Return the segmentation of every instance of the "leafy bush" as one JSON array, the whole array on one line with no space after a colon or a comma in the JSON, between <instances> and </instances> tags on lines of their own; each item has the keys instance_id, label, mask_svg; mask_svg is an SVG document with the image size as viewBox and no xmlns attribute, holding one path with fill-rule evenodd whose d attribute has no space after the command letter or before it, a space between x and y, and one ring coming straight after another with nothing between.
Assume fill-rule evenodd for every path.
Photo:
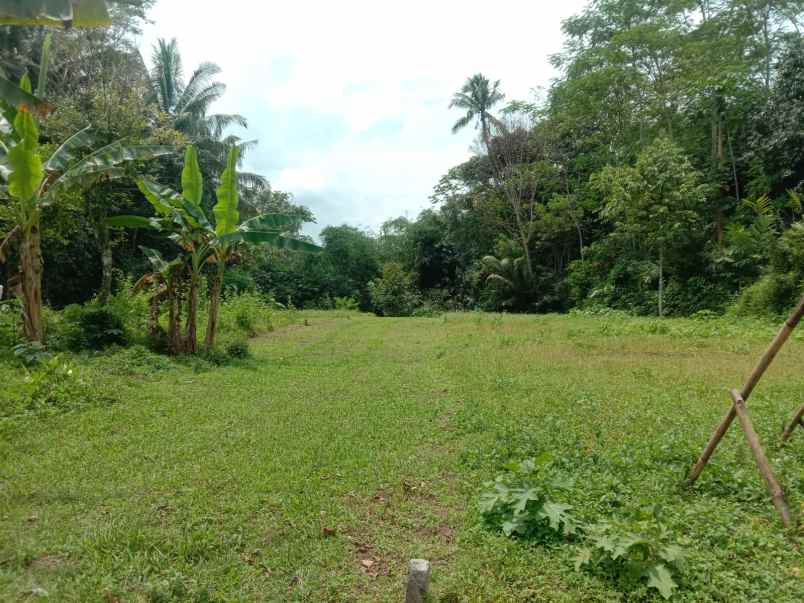
<instances>
[{"instance_id":1,"label":"leafy bush","mask_svg":"<svg viewBox=\"0 0 804 603\"><path fill-rule=\"evenodd\" d=\"M436 307L427 303L414 309L411 315L415 317L429 317L429 318L442 316L443 312Z\"/></svg>"},{"instance_id":2,"label":"leafy bush","mask_svg":"<svg viewBox=\"0 0 804 603\"><path fill-rule=\"evenodd\" d=\"M677 586L674 576L683 555L682 549L671 541L670 533L665 528L645 517L635 522L613 521L602 522L587 528L586 546L581 549L576 559L576 570L586 567L594 571L601 573L617 582L619 588L628 591L640 589L647 580L647 588L654 588L666 599L670 598Z\"/></svg>"},{"instance_id":3,"label":"leafy bush","mask_svg":"<svg viewBox=\"0 0 804 603\"><path fill-rule=\"evenodd\" d=\"M223 283L223 289L225 292L232 293L236 295L247 293L253 293L256 289L256 284L252 275L241 267L234 267L225 272Z\"/></svg>"},{"instance_id":4,"label":"leafy bush","mask_svg":"<svg viewBox=\"0 0 804 603\"><path fill-rule=\"evenodd\" d=\"M736 314L744 316L773 316L785 314L791 309L804 292L804 222L799 221L793 224L780 238L771 255L771 264L767 272L757 282L743 290L732 308Z\"/></svg>"},{"instance_id":5,"label":"leafy bush","mask_svg":"<svg viewBox=\"0 0 804 603\"><path fill-rule=\"evenodd\" d=\"M114 345L125 345L127 340L124 321L108 307L90 307L84 311L79 320L83 347L94 350L102 350Z\"/></svg>"},{"instance_id":6,"label":"leafy bush","mask_svg":"<svg viewBox=\"0 0 804 603\"><path fill-rule=\"evenodd\" d=\"M394 317L405 316L411 316L413 312L421 303L421 297L414 285L411 275L405 271L400 264L391 262L384 265L381 278L371 281L368 286L371 300L374 311L378 316Z\"/></svg>"},{"instance_id":7,"label":"leafy bush","mask_svg":"<svg viewBox=\"0 0 804 603\"><path fill-rule=\"evenodd\" d=\"M15 298L14 300L0 301L0 348L10 348L21 342L20 332L21 334L20 305Z\"/></svg>"},{"instance_id":8,"label":"leafy bush","mask_svg":"<svg viewBox=\"0 0 804 603\"><path fill-rule=\"evenodd\" d=\"M171 360L150 350L142 345L135 345L104 357L101 361L103 368L109 372L120 375L148 375L162 372L172 369L174 365Z\"/></svg>"},{"instance_id":9,"label":"leafy bush","mask_svg":"<svg viewBox=\"0 0 804 603\"><path fill-rule=\"evenodd\" d=\"M495 482L486 484L490 489L481 495L480 510L487 525L496 529L500 529L508 536L517 536L536 539L542 541L559 536L569 536L577 533L578 525L570 512L572 507L556 501L558 492L566 490L570 485L567 480L555 474L551 467L549 455L544 454L539 457L509 464L506 472L497 477Z\"/></svg>"},{"instance_id":10,"label":"leafy bush","mask_svg":"<svg viewBox=\"0 0 804 603\"><path fill-rule=\"evenodd\" d=\"M148 295L134 290L134 286L130 279L122 279L115 293L111 295L105 307L121 321L127 334L145 334L147 326L149 307ZM101 307L97 302L93 302L92 306Z\"/></svg>"},{"instance_id":11,"label":"leafy bush","mask_svg":"<svg viewBox=\"0 0 804 603\"><path fill-rule=\"evenodd\" d=\"M128 342L128 333L123 319L110 306L99 306L91 303L85 306L71 305L66 307L59 313L55 313L49 319L48 345L54 349L61 350L68 350L76 352L86 350L103 350L114 345L125 346Z\"/></svg>"},{"instance_id":12,"label":"leafy bush","mask_svg":"<svg viewBox=\"0 0 804 603\"><path fill-rule=\"evenodd\" d=\"M25 342L14 346L13 351L15 357L25 366L29 368L40 364L50 358L50 354L42 343L38 342Z\"/></svg>"},{"instance_id":13,"label":"leafy bush","mask_svg":"<svg viewBox=\"0 0 804 603\"><path fill-rule=\"evenodd\" d=\"M217 347L211 349L207 349L202 352L201 357L204 361L216 366L224 366L228 364L231 359L226 352Z\"/></svg>"},{"instance_id":14,"label":"leafy bush","mask_svg":"<svg viewBox=\"0 0 804 603\"><path fill-rule=\"evenodd\" d=\"M790 308L802 291L802 283L797 275L784 273L768 273L755 283L742 291L731 309L736 314L740 316L770 316L775 317L786 313Z\"/></svg>"},{"instance_id":15,"label":"leafy bush","mask_svg":"<svg viewBox=\"0 0 804 603\"><path fill-rule=\"evenodd\" d=\"M336 297L334 300L334 307L336 310L347 311L359 311L359 304L357 300L351 297Z\"/></svg>"},{"instance_id":16,"label":"leafy bush","mask_svg":"<svg viewBox=\"0 0 804 603\"><path fill-rule=\"evenodd\" d=\"M0 407L0 413L9 416L32 413L49 415L63 412L101 402L111 402L109 398L99 394L96 388L92 387L81 378L78 368L73 362L57 355L47 357L28 373L17 396L12 399L9 406Z\"/></svg>"},{"instance_id":17,"label":"leafy bush","mask_svg":"<svg viewBox=\"0 0 804 603\"><path fill-rule=\"evenodd\" d=\"M228 344L225 349L225 352L228 357L235 359L244 359L249 358L251 354L248 342L244 339L239 339Z\"/></svg>"},{"instance_id":18,"label":"leafy bush","mask_svg":"<svg viewBox=\"0 0 804 603\"><path fill-rule=\"evenodd\" d=\"M252 293L245 293L240 295L227 295L221 306L221 312L220 316L222 333L228 330L235 329L240 331L249 337L256 336L262 329L271 330L271 320L274 305L271 299Z\"/></svg>"}]
</instances>

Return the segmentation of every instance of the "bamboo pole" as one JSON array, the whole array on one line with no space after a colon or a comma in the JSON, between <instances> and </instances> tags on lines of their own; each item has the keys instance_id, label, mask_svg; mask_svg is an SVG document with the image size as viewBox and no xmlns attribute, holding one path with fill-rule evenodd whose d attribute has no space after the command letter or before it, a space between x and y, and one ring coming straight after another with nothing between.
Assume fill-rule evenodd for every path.
<instances>
[{"instance_id":1,"label":"bamboo pole","mask_svg":"<svg viewBox=\"0 0 804 603\"><path fill-rule=\"evenodd\" d=\"M785 528L789 528L791 524L791 518L790 511L785 498L784 492L773 473L771 467L747 413L744 400L738 390L734 389L730 392L734 403L733 407L737 415L747 440L772 499L774 505L778 511Z\"/></svg>"},{"instance_id":2,"label":"bamboo pole","mask_svg":"<svg viewBox=\"0 0 804 603\"><path fill-rule=\"evenodd\" d=\"M762 377L804 315L804 296L784 324L754 369L740 392L741 398L744 402L748 399ZM695 483L736 416L735 406L733 405L713 433L700 457L691 470L687 479L687 484L691 486Z\"/></svg>"},{"instance_id":3,"label":"bamboo pole","mask_svg":"<svg viewBox=\"0 0 804 603\"><path fill-rule=\"evenodd\" d=\"M800 425L804 427L804 405L802 405L797 412L790 424L784 430L782 438L782 442L786 442L792 435L796 428Z\"/></svg>"}]
</instances>

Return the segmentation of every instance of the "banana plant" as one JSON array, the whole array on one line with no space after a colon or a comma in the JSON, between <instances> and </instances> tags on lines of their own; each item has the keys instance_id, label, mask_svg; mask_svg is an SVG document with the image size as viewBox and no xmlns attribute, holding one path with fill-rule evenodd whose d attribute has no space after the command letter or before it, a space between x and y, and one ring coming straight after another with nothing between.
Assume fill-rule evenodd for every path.
<instances>
[{"instance_id":1,"label":"banana plant","mask_svg":"<svg viewBox=\"0 0 804 603\"><path fill-rule=\"evenodd\" d=\"M19 249L19 280L14 289L22 301L24 334L28 340L42 342L44 335L42 312L42 280L43 268L40 227L43 210L57 202L64 192L86 188L101 179L116 178L124 175L123 165L129 162L149 159L174 152L172 148L152 145L128 145L123 141L114 142L79 159L92 145L92 136L89 128L80 131L68 139L48 158L42 157L37 120L27 105L23 104L17 107L3 106L4 114L13 118L9 132L0 134L0 179L8 185L0 192L12 200L13 223L11 229L0 243L0 261L6 261L12 246L16 244ZM31 94L30 78L24 76L20 85L21 91Z\"/></svg>"},{"instance_id":2,"label":"banana plant","mask_svg":"<svg viewBox=\"0 0 804 603\"><path fill-rule=\"evenodd\" d=\"M149 288L154 290L149 300L149 312L147 326L147 331L152 340L157 340L160 334L159 321L162 303L169 302L169 328L167 336L167 346L170 351L177 348L180 335L178 328L180 321L180 299L177 293L177 281L183 266L182 257L167 262L157 250L139 246L153 267L152 272L145 275L135 284L134 291L139 292Z\"/></svg>"},{"instance_id":3,"label":"banana plant","mask_svg":"<svg viewBox=\"0 0 804 603\"><path fill-rule=\"evenodd\" d=\"M178 306L177 312L171 311L168 329L169 333L169 350L173 353L198 353L197 332L198 297L203 267L211 253L209 233L212 229L202 208L203 192L203 181L195 147L189 145L186 150L182 178L182 194L147 178L138 178L136 184L157 215L149 219L139 216L121 216L109 218L106 222L109 227L146 228L159 230L182 249L183 255L179 263L180 269L174 268L168 281L168 286L171 308ZM178 286L178 272L186 271L189 283L186 318L183 335L179 324L181 312L181 293ZM148 257L155 266L154 256L149 249Z\"/></svg>"},{"instance_id":4,"label":"banana plant","mask_svg":"<svg viewBox=\"0 0 804 603\"><path fill-rule=\"evenodd\" d=\"M28 25L61 26L65 28L75 27L79 28L106 27L112 24L109 11L105 0L0 0L0 25Z\"/></svg>"},{"instance_id":5,"label":"banana plant","mask_svg":"<svg viewBox=\"0 0 804 603\"><path fill-rule=\"evenodd\" d=\"M82 28L107 27L113 25L105 0L0 0L0 25L57 26ZM42 99L43 94L41 90L35 95L22 90L13 82L7 79L0 72L0 99L12 107L24 105L37 114L44 115L51 112L54 107ZM9 120L9 124L13 124L13 120ZM40 80L40 86L44 81Z\"/></svg>"},{"instance_id":6,"label":"banana plant","mask_svg":"<svg viewBox=\"0 0 804 603\"><path fill-rule=\"evenodd\" d=\"M210 223L202 208L204 186L196 149L188 145L182 175L182 195L147 178L140 178L137 183L141 191L156 212L156 217L126 216L111 218L106 223L113 227L148 228L164 231L185 252L189 283L185 333L180 345L174 345L172 352L197 353L197 327L198 293L203 268L207 263L215 266L210 295L210 301L205 345L209 350L214 346L221 299L222 284L227 264L233 259L237 246L242 244L269 245L276 248L312 252L320 251L319 246L287 236L284 231L293 225L293 218L280 214L263 214L241 223L239 211L239 187L237 171L238 151L235 146L230 149L220 185L216 192L217 201L213 209L215 224Z\"/></svg>"},{"instance_id":7,"label":"banana plant","mask_svg":"<svg viewBox=\"0 0 804 603\"><path fill-rule=\"evenodd\" d=\"M232 146L227 159L227 165L221 177L221 183L216 192L217 202L213 209L216 221L214 234L211 238L212 260L216 266L216 270L211 289L205 347L211 350L214 346L216 337L223 281L227 264L231 261L237 246L241 244L266 245L274 248L315 253L320 252L321 248L311 243L285 235L286 231L296 225L293 217L284 214L270 213L262 214L241 223L239 209L239 181L236 169L239 157L239 152L237 146Z\"/></svg>"}]
</instances>

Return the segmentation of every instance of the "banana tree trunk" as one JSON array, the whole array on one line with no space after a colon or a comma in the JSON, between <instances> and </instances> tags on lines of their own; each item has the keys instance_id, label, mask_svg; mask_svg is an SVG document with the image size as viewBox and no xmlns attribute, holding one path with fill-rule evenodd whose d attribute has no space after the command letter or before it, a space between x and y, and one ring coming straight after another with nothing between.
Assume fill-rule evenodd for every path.
<instances>
[{"instance_id":1,"label":"banana tree trunk","mask_svg":"<svg viewBox=\"0 0 804 603\"><path fill-rule=\"evenodd\" d=\"M23 315L23 324L25 337L31 342L42 342L44 337L44 330L42 308L42 284L43 262L41 248L41 237L38 219L23 237L20 252L20 263Z\"/></svg>"},{"instance_id":2,"label":"banana tree trunk","mask_svg":"<svg viewBox=\"0 0 804 603\"><path fill-rule=\"evenodd\" d=\"M159 321L162 303L167 299L170 303L171 301L169 288L167 287L156 292L149 300L149 311L147 325L148 336L154 341L159 335Z\"/></svg>"},{"instance_id":3,"label":"banana tree trunk","mask_svg":"<svg viewBox=\"0 0 804 603\"><path fill-rule=\"evenodd\" d=\"M180 321L181 317L180 312L181 302L178 284L178 276L175 270L170 273L167 286L168 290L167 294L169 302L168 344L168 348L171 354L177 354L182 352L183 348L181 338Z\"/></svg>"},{"instance_id":4,"label":"banana tree trunk","mask_svg":"<svg viewBox=\"0 0 804 603\"><path fill-rule=\"evenodd\" d=\"M105 225L101 227L100 237L102 277L98 298L100 304L106 305L111 295L113 272L113 254L109 229Z\"/></svg>"},{"instance_id":5,"label":"banana tree trunk","mask_svg":"<svg viewBox=\"0 0 804 603\"><path fill-rule=\"evenodd\" d=\"M225 272L225 261L220 259L217 273L214 280L210 297L207 329L205 341L205 349L210 350L215 346L216 333L219 315L223 279Z\"/></svg>"},{"instance_id":6,"label":"banana tree trunk","mask_svg":"<svg viewBox=\"0 0 804 603\"><path fill-rule=\"evenodd\" d=\"M190 279L190 287L188 295L187 317L185 329L184 352L194 354L198 353L197 330L198 300L199 286L199 276L195 270Z\"/></svg>"},{"instance_id":7,"label":"banana tree trunk","mask_svg":"<svg viewBox=\"0 0 804 603\"><path fill-rule=\"evenodd\" d=\"M664 247L660 245L659 272L658 306L658 314L661 319L664 315Z\"/></svg>"}]
</instances>

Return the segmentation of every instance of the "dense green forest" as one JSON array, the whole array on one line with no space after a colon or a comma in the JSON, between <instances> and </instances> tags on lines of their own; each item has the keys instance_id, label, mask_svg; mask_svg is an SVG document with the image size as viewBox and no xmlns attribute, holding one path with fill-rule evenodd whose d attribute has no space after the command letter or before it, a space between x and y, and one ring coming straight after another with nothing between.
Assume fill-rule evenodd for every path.
<instances>
[{"instance_id":1,"label":"dense green forest","mask_svg":"<svg viewBox=\"0 0 804 603\"><path fill-rule=\"evenodd\" d=\"M551 59L559 75L539 101L506 99L503 83L477 73L450 100L457 122L443 128L476 128L478 136L472 159L449 170L433 188L432 207L413 219L390 219L375 233L348 226L329 226L320 233L322 254L298 254L286 245L246 246L226 257L221 292L257 292L300 308L358 307L385 315L406 315L444 309L475 309L533 312L564 311L574 307L614 308L641 314L689 315L702 311L779 314L792 305L801 292L804 269L804 225L802 218L804 126L804 3L784 0L598 0L564 23L565 49ZM48 35L48 28L4 26L0 32L0 69L13 82L27 74L53 109L38 121L41 148L50 152L91 123L94 149L118 140L143 147L168 146L178 150L158 161L130 160L123 171L177 188L182 184L182 148L191 143L205 182L199 207L210 216L232 147L240 166L256 142L232 136L232 126L248 127L247 116L212 114L214 103L226 92L213 62L184 67L177 40L160 40L150 57L142 57L134 43L153 1L127 0L112 3L113 28L61 31ZM143 247L170 258L177 253L174 243L157 232L114 227L114 216L154 217L155 211L135 179L118 174L67 188L43 210L41 234L44 264L43 299L50 308L108 300L115 291L153 271ZM267 213L286 216L282 232L301 244L304 225L316 221L311 209L296 204L291 193L273 190L264 176L237 171L240 211L246 219ZM20 257L7 239L0 274L7 296L13 291ZM200 265L194 289L214 294L216 271ZM0 204L0 228L8 235L15 225L11 203Z\"/></svg>"}]
</instances>

